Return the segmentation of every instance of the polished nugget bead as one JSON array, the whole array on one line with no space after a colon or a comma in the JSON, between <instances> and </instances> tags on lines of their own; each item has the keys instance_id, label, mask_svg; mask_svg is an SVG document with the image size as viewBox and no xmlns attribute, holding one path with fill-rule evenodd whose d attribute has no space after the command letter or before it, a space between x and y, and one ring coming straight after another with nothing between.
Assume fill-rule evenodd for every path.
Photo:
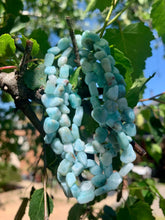
<instances>
[{"instance_id":1,"label":"polished nugget bead","mask_svg":"<svg viewBox=\"0 0 165 220\"><path fill-rule=\"evenodd\" d=\"M66 114L62 114L59 121L60 126L62 127L66 126L64 127L70 127L71 123L71 122L68 115Z\"/></svg>"},{"instance_id":2,"label":"polished nugget bead","mask_svg":"<svg viewBox=\"0 0 165 220\"><path fill-rule=\"evenodd\" d=\"M87 203L93 200L95 196L94 190L86 191L81 191L81 189L77 198L78 203L83 204Z\"/></svg>"},{"instance_id":3,"label":"polished nugget bead","mask_svg":"<svg viewBox=\"0 0 165 220\"><path fill-rule=\"evenodd\" d=\"M102 107L96 107L98 108L94 108L91 114L94 119L95 120L99 123L101 124L105 124L107 120L108 114L108 112Z\"/></svg>"},{"instance_id":4,"label":"polished nugget bead","mask_svg":"<svg viewBox=\"0 0 165 220\"><path fill-rule=\"evenodd\" d=\"M50 118L51 117L47 117L44 122L44 126L43 127L45 132L48 134L55 132L56 132L59 127L59 122L55 120Z\"/></svg>"},{"instance_id":5,"label":"polished nugget bead","mask_svg":"<svg viewBox=\"0 0 165 220\"><path fill-rule=\"evenodd\" d=\"M50 53L48 53L45 55L44 64L46 66L52 66L52 65L54 61L54 54Z\"/></svg>"},{"instance_id":6,"label":"polished nugget bead","mask_svg":"<svg viewBox=\"0 0 165 220\"><path fill-rule=\"evenodd\" d=\"M91 179L92 184L96 187L99 187L104 185L106 181L106 178L104 174L100 174L95 176Z\"/></svg>"},{"instance_id":7,"label":"polished nugget bead","mask_svg":"<svg viewBox=\"0 0 165 220\"><path fill-rule=\"evenodd\" d=\"M118 172L115 172L111 174L111 175L107 180L107 184L106 185L108 186L109 190L113 190L117 189L120 184L122 181L122 179Z\"/></svg>"},{"instance_id":8,"label":"polished nugget bead","mask_svg":"<svg viewBox=\"0 0 165 220\"><path fill-rule=\"evenodd\" d=\"M84 142L80 139L79 138L75 141L74 146L74 150L78 152L83 151L84 151L85 147L85 146Z\"/></svg>"},{"instance_id":9,"label":"polished nugget bead","mask_svg":"<svg viewBox=\"0 0 165 220\"><path fill-rule=\"evenodd\" d=\"M70 189L73 196L73 197L77 198L80 192L80 188L76 185L78 184L73 184Z\"/></svg>"},{"instance_id":10,"label":"polished nugget bead","mask_svg":"<svg viewBox=\"0 0 165 220\"><path fill-rule=\"evenodd\" d=\"M82 171L83 171L84 167L80 162L76 162L72 167L72 172L73 172L75 176L79 176Z\"/></svg>"},{"instance_id":11,"label":"polished nugget bead","mask_svg":"<svg viewBox=\"0 0 165 220\"><path fill-rule=\"evenodd\" d=\"M63 159L60 163L58 169L58 171L61 175L66 176L67 174L71 169L73 163L65 159Z\"/></svg>"},{"instance_id":12,"label":"polished nugget bead","mask_svg":"<svg viewBox=\"0 0 165 220\"><path fill-rule=\"evenodd\" d=\"M79 153L78 151L77 157L80 163L84 165L82 166L87 166L87 156L85 152L81 151Z\"/></svg>"},{"instance_id":13,"label":"polished nugget bead","mask_svg":"<svg viewBox=\"0 0 165 220\"><path fill-rule=\"evenodd\" d=\"M131 163L127 163L129 164L124 165L120 170L119 172L120 176L124 177L125 176L131 171L134 165Z\"/></svg>"},{"instance_id":14,"label":"polished nugget bead","mask_svg":"<svg viewBox=\"0 0 165 220\"><path fill-rule=\"evenodd\" d=\"M72 185L75 184L76 180L76 178L74 174L75 173L70 172L68 174L67 172L66 178L66 182L69 187L70 187L74 186Z\"/></svg>"},{"instance_id":15,"label":"polished nugget bead","mask_svg":"<svg viewBox=\"0 0 165 220\"><path fill-rule=\"evenodd\" d=\"M128 163L133 162L136 158L136 154L133 149L131 144L129 144L128 148L122 152L121 157L120 155L120 160L124 163Z\"/></svg>"},{"instance_id":16,"label":"polished nugget bead","mask_svg":"<svg viewBox=\"0 0 165 220\"><path fill-rule=\"evenodd\" d=\"M112 154L108 151L107 151L100 156L100 160L104 166L108 166L112 164Z\"/></svg>"},{"instance_id":17,"label":"polished nugget bead","mask_svg":"<svg viewBox=\"0 0 165 220\"><path fill-rule=\"evenodd\" d=\"M59 47L55 46L56 47L51 47L50 50L49 48L47 52L50 53L51 53L55 55L59 54L61 50L60 51Z\"/></svg>"},{"instance_id":18,"label":"polished nugget bead","mask_svg":"<svg viewBox=\"0 0 165 220\"><path fill-rule=\"evenodd\" d=\"M64 148L64 146L61 142L59 138L55 138L52 143L51 146L52 150L57 154L61 154L63 152Z\"/></svg>"},{"instance_id":19,"label":"polished nugget bead","mask_svg":"<svg viewBox=\"0 0 165 220\"><path fill-rule=\"evenodd\" d=\"M75 140L79 139L80 138L78 126L76 124L72 124L71 132L74 139Z\"/></svg>"},{"instance_id":20,"label":"polished nugget bead","mask_svg":"<svg viewBox=\"0 0 165 220\"><path fill-rule=\"evenodd\" d=\"M70 44L70 40L67 38L62 38L59 40L57 45L60 50L64 50L68 48Z\"/></svg>"},{"instance_id":21,"label":"polished nugget bead","mask_svg":"<svg viewBox=\"0 0 165 220\"><path fill-rule=\"evenodd\" d=\"M63 143L66 144L73 142L73 137L69 128L67 127L61 127L58 131L59 134Z\"/></svg>"},{"instance_id":22,"label":"polished nugget bead","mask_svg":"<svg viewBox=\"0 0 165 220\"><path fill-rule=\"evenodd\" d=\"M44 69L44 73L48 75L52 75L56 74L56 68L53 66L46 66L45 71Z\"/></svg>"},{"instance_id":23,"label":"polished nugget bead","mask_svg":"<svg viewBox=\"0 0 165 220\"><path fill-rule=\"evenodd\" d=\"M58 107L49 107L51 108L47 108L46 111L50 118L55 120L59 120L60 116L61 118L61 113Z\"/></svg>"},{"instance_id":24,"label":"polished nugget bead","mask_svg":"<svg viewBox=\"0 0 165 220\"><path fill-rule=\"evenodd\" d=\"M79 95L75 93L71 93L73 94L70 94L69 99L71 107L75 109L79 106L81 105L81 99Z\"/></svg>"},{"instance_id":25,"label":"polished nugget bead","mask_svg":"<svg viewBox=\"0 0 165 220\"><path fill-rule=\"evenodd\" d=\"M76 109L75 114L73 118L73 123L77 125L78 126L80 126L82 121L83 115L83 107L82 106L78 106Z\"/></svg>"}]
</instances>

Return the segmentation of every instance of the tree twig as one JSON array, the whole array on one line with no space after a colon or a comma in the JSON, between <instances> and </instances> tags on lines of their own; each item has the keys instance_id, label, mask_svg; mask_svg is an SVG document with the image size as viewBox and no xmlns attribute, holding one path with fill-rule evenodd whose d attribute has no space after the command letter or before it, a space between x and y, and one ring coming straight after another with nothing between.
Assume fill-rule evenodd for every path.
<instances>
[{"instance_id":1,"label":"tree twig","mask_svg":"<svg viewBox=\"0 0 165 220\"><path fill-rule=\"evenodd\" d=\"M70 17L68 16L67 15L66 20L69 30L70 35L72 42L74 51L76 58L75 62L76 62L79 67L80 65L80 58L78 48L76 41L74 32L72 27L72 23Z\"/></svg>"},{"instance_id":2,"label":"tree twig","mask_svg":"<svg viewBox=\"0 0 165 220\"><path fill-rule=\"evenodd\" d=\"M16 99L15 101L16 107L22 111L27 118L28 116L28 118L34 126L40 133L43 138L45 136L45 132L44 132L42 124L39 119L38 119L36 115L32 109L30 104L28 100Z\"/></svg>"},{"instance_id":3,"label":"tree twig","mask_svg":"<svg viewBox=\"0 0 165 220\"><path fill-rule=\"evenodd\" d=\"M133 147L133 148L135 151L137 153L141 156L145 156L147 154L145 150L138 144L134 141L132 141L131 143Z\"/></svg>"},{"instance_id":4,"label":"tree twig","mask_svg":"<svg viewBox=\"0 0 165 220\"><path fill-rule=\"evenodd\" d=\"M164 94L165 94L165 92L162 92L162 93L155 95L149 98L144 99L140 99L139 102L149 101L153 100L158 102L160 101L155 98L158 97Z\"/></svg>"},{"instance_id":5,"label":"tree twig","mask_svg":"<svg viewBox=\"0 0 165 220\"><path fill-rule=\"evenodd\" d=\"M48 208L47 193L47 169L46 171L47 166L46 151L46 144L43 144L44 156L44 168L43 173L44 171L43 179L44 177L43 181L44 191L44 220L49 220Z\"/></svg>"},{"instance_id":6,"label":"tree twig","mask_svg":"<svg viewBox=\"0 0 165 220\"><path fill-rule=\"evenodd\" d=\"M17 76L18 74L20 78L21 77L23 76L25 69L26 71L28 61L29 61L33 45L33 42L29 40L26 41L26 45L25 49L24 54L20 63L19 71L17 71Z\"/></svg>"}]
</instances>

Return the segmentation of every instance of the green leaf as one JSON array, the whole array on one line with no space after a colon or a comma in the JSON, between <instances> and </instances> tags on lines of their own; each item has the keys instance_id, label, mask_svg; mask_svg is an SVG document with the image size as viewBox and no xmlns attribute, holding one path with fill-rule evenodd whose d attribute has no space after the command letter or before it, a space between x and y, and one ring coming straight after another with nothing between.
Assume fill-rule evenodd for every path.
<instances>
[{"instance_id":1,"label":"green leaf","mask_svg":"<svg viewBox=\"0 0 165 220\"><path fill-rule=\"evenodd\" d=\"M44 72L44 68L45 68L44 64L41 64L36 67L36 68L25 71L24 76L24 81L28 88L32 89L33 90L39 88L41 86L45 86L46 84L46 79L47 77L45 73Z\"/></svg>"},{"instance_id":2,"label":"green leaf","mask_svg":"<svg viewBox=\"0 0 165 220\"><path fill-rule=\"evenodd\" d=\"M35 190L32 196L30 201L29 212L29 216L31 220L44 220L44 190L43 188L41 189ZM48 195L47 193L47 202L48 214L49 216L51 212L52 214L53 208L53 202L52 200Z\"/></svg>"},{"instance_id":3,"label":"green leaf","mask_svg":"<svg viewBox=\"0 0 165 220\"><path fill-rule=\"evenodd\" d=\"M103 11L108 7L110 7L110 6L112 2L112 0L106 0L102 1L98 0L93 0L89 1L89 3L85 11L85 13L86 13L90 11L95 11L93 10L98 9L102 12Z\"/></svg>"},{"instance_id":4,"label":"green leaf","mask_svg":"<svg viewBox=\"0 0 165 220\"><path fill-rule=\"evenodd\" d=\"M116 212L110 207L106 205L105 205L103 209L104 212L102 216L102 220L116 220Z\"/></svg>"},{"instance_id":5,"label":"green leaf","mask_svg":"<svg viewBox=\"0 0 165 220\"><path fill-rule=\"evenodd\" d=\"M126 96L127 97L128 105L133 108L134 107L136 106L140 98L141 100L142 96L142 95L144 91L146 83L152 78L153 78L155 74L153 74L153 75L148 78L148 79L144 77L142 77L138 79L136 79L132 86L129 90Z\"/></svg>"},{"instance_id":6,"label":"green leaf","mask_svg":"<svg viewBox=\"0 0 165 220\"><path fill-rule=\"evenodd\" d=\"M14 0L14 4L13 5L13 0L6 0L5 7L7 13L10 14L18 15L21 9L22 11L23 9L23 4L21 0Z\"/></svg>"},{"instance_id":7,"label":"green leaf","mask_svg":"<svg viewBox=\"0 0 165 220\"><path fill-rule=\"evenodd\" d=\"M73 206L72 207L69 212L69 214L67 220L80 220L81 214L82 216L85 212L83 211L85 211L82 204L79 204L77 203Z\"/></svg>"},{"instance_id":8,"label":"green leaf","mask_svg":"<svg viewBox=\"0 0 165 220\"><path fill-rule=\"evenodd\" d=\"M81 66L79 67L78 67L72 75L71 74L70 80L69 80L72 85L72 88L75 89L77 87L78 83L79 75L81 70Z\"/></svg>"},{"instance_id":9,"label":"green leaf","mask_svg":"<svg viewBox=\"0 0 165 220\"><path fill-rule=\"evenodd\" d=\"M35 39L39 45L40 47L40 51L38 55L38 57L44 57L45 53L46 55L47 50L50 46L48 42L48 36L45 31L40 28L39 29L33 30L30 36L28 37Z\"/></svg>"},{"instance_id":10,"label":"green leaf","mask_svg":"<svg viewBox=\"0 0 165 220\"><path fill-rule=\"evenodd\" d=\"M33 43L33 45L31 55L34 56L38 54L40 49L40 46L35 39L30 38L30 41L34 42Z\"/></svg>"},{"instance_id":11,"label":"green leaf","mask_svg":"<svg viewBox=\"0 0 165 220\"><path fill-rule=\"evenodd\" d=\"M40 46L36 40L32 38L29 39L29 40L33 42L33 45L31 55L34 56L38 54L40 50ZM29 38L26 38L23 34L20 39L21 39L23 47L25 48L26 46L26 42L28 39Z\"/></svg>"},{"instance_id":12,"label":"green leaf","mask_svg":"<svg viewBox=\"0 0 165 220\"><path fill-rule=\"evenodd\" d=\"M160 37L162 38L164 44L165 42L165 1L163 0L155 0L152 6L152 9L151 14L153 29L154 27L157 31Z\"/></svg>"},{"instance_id":13,"label":"green leaf","mask_svg":"<svg viewBox=\"0 0 165 220\"><path fill-rule=\"evenodd\" d=\"M160 198L159 205L159 206L162 210L165 217L165 199L164 198Z\"/></svg>"},{"instance_id":14,"label":"green leaf","mask_svg":"<svg viewBox=\"0 0 165 220\"><path fill-rule=\"evenodd\" d=\"M116 62L115 66L119 69L120 73L122 74L125 79L125 80L127 87L127 91L132 85L132 78L131 73L133 73L133 68L130 60L125 56L123 52L122 52L116 48L114 48L113 52L113 56Z\"/></svg>"},{"instance_id":15,"label":"green leaf","mask_svg":"<svg viewBox=\"0 0 165 220\"><path fill-rule=\"evenodd\" d=\"M142 76L143 76L142 70L145 68L145 59L150 56L152 55L150 45L150 41L154 39L151 31L148 26L147 28L141 21L141 23L137 23L131 24L127 26L122 30L123 29L108 29L105 34L104 38L108 40L109 43L114 45L114 47L115 47L122 51L125 55L125 56L129 58L132 64L134 71L132 75L132 77L133 81L138 78Z\"/></svg>"},{"instance_id":16,"label":"green leaf","mask_svg":"<svg viewBox=\"0 0 165 220\"><path fill-rule=\"evenodd\" d=\"M8 34L4 34L0 36L0 59L3 58L4 60L4 57L9 57L14 55L16 50L15 43L14 44L14 39L12 39L12 37Z\"/></svg>"},{"instance_id":17,"label":"green leaf","mask_svg":"<svg viewBox=\"0 0 165 220\"><path fill-rule=\"evenodd\" d=\"M117 220L121 220L125 219L130 220L154 220L154 217L152 215L152 211L149 205L146 203L142 201L138 201L140 202L135 202L133 205L129 207L130 206L126 206L123 208L119 209L119 211L117 215Z\"/></svg>"}]
</instances>

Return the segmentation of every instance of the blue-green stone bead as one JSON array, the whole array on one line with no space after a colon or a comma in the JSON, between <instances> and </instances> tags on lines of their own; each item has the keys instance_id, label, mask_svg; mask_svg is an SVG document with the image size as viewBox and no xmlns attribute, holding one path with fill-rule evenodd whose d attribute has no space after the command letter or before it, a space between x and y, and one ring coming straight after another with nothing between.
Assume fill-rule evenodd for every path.
<instances>
[{"instance_id":1,"label":"blue-green stone bead","mask_svg":"<svg viewBox=\"0 0 165 220\"><path fill-rule=\"evenodd\" d=\"M63 51L63 50L67 49L70 45L70 40L67 38L61 38L58 42L58 43L57 45L59 49Z\"/></svg>"},{"instance_id":2,"label":"blue-green stone bead","mask_svg":"<svg viewBox=\"0 0 165 220\"><path fill-rule=\"evenodd\" d=\"M95 138L98 142L103 143L107 137L108 133L107 129L100 127L98 127L95 132Z\"/></svg>"},{"instance_id":3,"label":"blue-green stone bead","mask_svg":"<svg viewBox=\"0 0 165 220\"><path fill-rule=\"evenodd\" d=\"M78 126L80 126L82 121L83 115L83 107L82 106L78 106L76 109L75 114L73 118L73 123L77 125Z\"/></svg>"},{"instance_id":4,"label":"blue-green stone bead","mask_svg":"<svg viewBox=\"0 0 165 220\"><path fill-rule=\"evenodd\" d=\"M73 184L70 189L73 196L73 197L77 198L80 192L80 188L76 185L78 184Z\"/></svg>"},{"instance_id":5,"label":"blue-green stone bead","mask_svg":"<svg viewBox=\"0 0 165 220\"><path fill-rule=\"evenodd\" d=\"M49 133L51 134L46 134L44 138L44 140L46 144L50 144L55 136L57 134L53 133Z\"/></svg>"},{"instance_id":6,"label":"blue-green stone bead","mask_svg":"<svg viewBox=\"0 0 165 220\"><path fill-rule=\"evenodd\" d=\"M112 164L112 154L108 151L107 151L101 155L100 157L101 163L102 161L103 166L108 166Z\"/></svg>"},{"instance_id":7,"label":"blue-green stone bead","mask_svg":"<svg viewBox=\"0 0 165 220\"><path fill-rule=\"evenodd\" d=\"M95 196L95 195L94 191L90 190L91 191L81 191L81 189L77 198L78 203L83 204L85 204L93 200Z\"/></svg>"},{"instance_id":8,"label":"blue-green stone bead","mask_svg":"<svg viewBox=\"0 0 165 220\"><path fill-rule=\"evenodd\" d=\"M46 67L44 71L45 74L50 75L55 75L56 74L56 70L55 66L46 66Z\"/></svg>"},{"instance_id":9,"label":"blue-green stone bead","mask_svg":"<svg viewBox=\"0 0 165 220\"><path fill-rule=\"evenodd\" d=\"M62 104L63 104L64 100L62 98L56 97L55 96L50 94L51 95L47 94L43 94L41 98L42 102L46 108L50 107L54 107L59 106Z\"/></svg>"},{"instance_id":10,"label":"blue-green stone bead","mask_svg":"<svg viewBox=\"0 0 165 220\"><path fill-rule=\"evenodd\" d=\"M47 117L44 122L44 127L43 125L44 131L48 134L52 133L56 131L57 131L57 130L59 127L59 122L55 120L50 118L51 117Z\"/></svg>"},{"instance_id":11,"label":"blue-green stone bead","mask_svg":"<svg viewBox=\"0 0 165 220\"><path fill-rule=\"evenodd\" d=\"M57 139L54 139L51 145L52 150L57 154L61 154L63 152L64 148L64 146L61 142L59 138L55 138Z\"/></svg>"},{"instance_id":12,"label":"blue-green stone bead","mask_svg":"<svg viewBox=\"0 0 165 220\"><path fill-rule=\"evenodd\" d=\"M135 115L133 109L132 109L129 107L128 107L124 109L122 113L122 119L127 122L130 123L128 122L133 122L135 119Z\"/></svg>"},{"instance_id":13,"label":"blue-green stone bead","mask_svg":"<svg viewBox=\"0 0 165 220\"><path fill-rule=\"evenodd\" d=\"M71 132L74 139L75 140L79 139L80 138L78 126L76 124L72 124L72 127Z\"/></svg>"},{"instance_id":14,"label":"blue-green stone bead","mask_svg":"<svg viewBox=\"0 0 165 220\"><path fill-rule=\"evenodd\" d=\"M61 127L70 127L71 123L71 122L68 115L66 114L62 114L60 118L59 123Z\"/></svg>"},{"instance_id":15,"label":"blue-green stone bead","mask_svg":"<svg viewBox=\"0 0 165 220\"><path fill-rule=\"evenodd\" d=\"M65 56L61 56L58 60L57 65L58 63L59 68L60 67L66 64L68 60L69 59Z\"/></svg>"},{"instance_id":16,"label":"blue-green stone bead","mask_svg":"<svg viewBox=\"0 0 165 220\"><path fill-rule=\"evenodd\" d=\"M52 65L54 61L54 54L50 53L48 53L45 55L44 64L46 66L52 66Z\"/></svg>"},{"instance_id":17,"label":"blue-green stone bead","mask_svg":"<svg viewBox=\"0 0 165 220\"><path fill-rule=\"evenodd\" d=\"M95 196L99 196L108 192L107 186L105 185L103 186L102 186L95 190Z\"/></svg>"},{"instance_id":18,"label":"blue-green stone bead","mask_svg":"<svg viewBox=\"0 0 165 220\"><path fill-rule=\"evenodd\" d=\"M72 141L74 140L70 130L68 127L61 127L58 131L59 134L63 143L66 144L74 142Z\"/></svg>"},{"instance_id":19,"label":"blue-green stone bead","mask_svg":"<svg viewBox=\"0 0 165 220\"><path fill-rule=\"evenodd\" d=\"M118 132L116 138L117 136L117 140L121 148L121 149L126 150L128 148L129 144L128 138L127 137L125 133L123 132Z\"/></svg>"},{"instance_id":20,"label":"blue-green stone bead","mask_svg":"<svg viewBox=\"0 0 165 220\"><path fill-rule=\"evenodd\" d=\"M68 174L67 172L66 178L66 182L69 187L70 187L74 186L72 185L76 183L76 178L74 174L75 173L70 172Z\"/></svg>"},{"instance_id":21,"label":"blue-green stone bead","mask_svg":"<svg viewBox=\"0 0 165 220\"><path fill-rule=\"evenodd\" d=\"M95 141L92 141L92 144L94 148L96 151L96 152L103 153L105 152L105 150L103 146L104 145L101 145L97 140L93 140Z\"/></svg>"},{"instance_id":22,"label":"blue-green stone bead","mask_svg":"<svg viewBox=\"0 0 165 220\"><path fill-rule=\"evenodd\" d=\"M91 159L87 159L87 167L90 168L96 165L96 162L95 161Z\"/></svg>"},{"instance_id":23,"label":"blue-green stone bead","mask_svg":"<svg viewBox=\"0 0 165 220\"><path fill-rule=\"evenodd\" d=\"M75 93L71 93L73 94L70 94L69 99L71 107L75 109L79 106L81 105L81 97L77 94Z\"/></svg>"},{"instance_id":24,"label":"blue-green stone bead","mask_svg":"<svg viewBox=\"0 0 165 220\"><path fill-rule=\"evenodd\" d=\"M85 153L92 154L96 154L97 153L93 146L89 143L88 142L85 146L85 151L84 149Z\"/></svg>"},{"instance_id":25,"label":"blue-green stone bead","mask_svg":"<svg viewBox=\"0 0 165 220\"><path fill-rule=\"evenodd\" d=\"M96 165L94 166L89 169L91 173L91 174L96 175L102 174L102 168L101 170L100 166Z\"/></svg>"},{"instance_id":26,"label":"blue-green stone bead","mask_svg":"<svg viewBox=\"0 0 165 220\"><path fill-rule=\"evenodd\" d=\"M63 159L60 163L58 169L58 171L61 175L66 176L67 174L71 169L73 163L65 159Z\"/></svg>"},{"instance_id":27,"label":"blue-green stone bead","mask_svg":"<svg viewBox=\"0 0 165 220\"><path fill-rule=\"evenodd\" d=\"M78 151L77 157L80 163L83 164L84 167L88 166L87 165L87 156L85 152L81 151L79 153Z\"/></svg>"},{"instance_id":28,"label":"blue-green stone bead","mask_svg":"<svg viewBox=\"0 0 165 220\"><path fill-rule=\"evenodd\" d=\"M107 180L107 184L106 185L108 186L109 190L113 190L117 189L120 184L122 181L122 179L118 172L115 172L111 174L111 175Z\"/></svg>"},{"instance_id":29,"label":"blue-green stone bead","mask_svg":"<svg viewBox=\"0 0 165 220\"><path fill-rule=\"evenodd\" d=\"M61 50L56 46L54 47L49 48L47 52L50 53L51 53L55 55L59 54Z\"/></svg>"},{"instance_id":30,"label":"blue-green stone bead","mask_svg":"<svg viewBox=\"0 0 165 220\"><path fill-rule=\"evenodd\" d=\"M120 176L124 177L125 176L131 171L134 165L131 163L127 163L129 164L124 165L120 170L119 172Z\"/></svg>"},{"instance_id":31,"label":"blue-green stone bead","mask_svg":"<svg viewBox=\"0 0 165 220\"><path fill-rule=\"evenodd\" d=\"M124 97L126 95L126 91L125 86L120 84L119 86L118 84L118 99Z\"/></svg>"},{"instance_id":32,"label":"blue-green stone bead","mask_svg":"<svg viewBox=\"0 0 165 220\"><path fill-rule=\"evenodd\" d=\"M99 96L98 90L95 82L93 80L90 84L89 82L88 88L89 88L90 95L93 96Z\"/></svg>"},{"instance_id":33,"label":"blue-green stone bead","mask_svg":"<svg viewBox=\"0 0 165 220\"><path fill-rule=\"evenodd\" d=\"M89 31L85 31L85 33L84 31L82 35L81 42L82 46L90 50L93 48L93 43L100 41L100 39L98 35Z\"/></svg>"},{"instance_id":34,"label":"blue-green stone bead","mask_svg":"<svg viewBox=\"0 0 165 220\"><path fill-rule=\"evenodd\" d=\"M76 175L74 176L79 176L82 171L83 171L84 167L80 162L76 162L72 167L72 172Z\"/></svg>"},{"instance_id":35,"label":"blue-green stone bead","mask_svg":"<svg viewBox=\"0 0 165 220\"><path fill-rule=\"evenodd\" d=\"M74 146L74 150L78 152L83 151L84 151L85 147L85 146L84 142L80 139L79 138L75 141Z\"/></svg>"},{"instance_id":36,"label":"blue-green stone bead","mask_svg":"<svg viewBox=\"0 0 165 220\"><path fill-rule=\"evenodd\" d=\"M51 108L47 108L46 111L50 118L55 120L59 120L60 116L61 118L61 113L58 107L49 107Z\"/></svg>"},{"instance_id":37,"label":"blue-green stone bead","mask_svg":"<svg viewBox=\"0 0 165 220\"><path fill-rule=\"evenodd\" d=\"M98 108L94 108L91 114L95 121L99 123L100 124L105 124L107 120L108 114L108 112L102 107L96 107Z\"/></svg>"},{"instance_id":38,"label":"blue-green stone bead","mask_svg":"<svg viewBox=\"0 0 165 220\"><path fill-rule=\"evenodd\" d=\"M104 174L100 174L95 176L91 179L92 184L96 187L100 187L104 185L106 181L106 178Z\"/></svg>"},{"instance_id":39,"label":"blue-green stone bead","mask_svg":"<svg viewBox=\"0 0 165 220\"><path fill-rule=\"evenodd\" d=\"M76 159L74 155L70 152L67 152L65 155L65 159L66 159L71 162L75 162L75 158Z\"/></svg>"},{"instance_id":40,"label":"blue-green stone bead","mask_svg":"<svg viewBox=\"0 0 165 220\"><path fill-rule=\"evenodd\" d=\"M120 160L124 163L128 163L133 162L136 158L136 154L133 149L131 144L129 144L128 148L122 152L121 157L120 155Z\"/></svg>"},{"instance_id":41,"label":"blue-green stone bead","mask_svg":"<svg viewBox=\"0 0 165 220\"><path fill-rule=\"evenodd\" d=\"M136 135L136 127L134 123L126 123L123 125L123 129L126 134L130 136L131 136L131 137Z\"/></svg>"},{"instance_id":42,"label":"blue-green stone bead","mask_svg":"<svg viewBox=\"0 0 165 220\"><path fill-rule=\"evenodd\" d=\"M106 93L107 98L111 99L112 100L117 100L118 96L118 94L119 90L117 85L114 86L109 88L107 92Z\"/></svg>"},{"instance_id":43,"label":"blue-green stone bead","mask_svg":"<svg viewBox=\"0 0 165 220\"><path fill-rule=\"evenodd\" d=\"M70 112L70 110L65 104L61 104L63 105L59 106L59 111L60 109L61 113L65 114L69 114Z\"/></svg>"}]
</instances>

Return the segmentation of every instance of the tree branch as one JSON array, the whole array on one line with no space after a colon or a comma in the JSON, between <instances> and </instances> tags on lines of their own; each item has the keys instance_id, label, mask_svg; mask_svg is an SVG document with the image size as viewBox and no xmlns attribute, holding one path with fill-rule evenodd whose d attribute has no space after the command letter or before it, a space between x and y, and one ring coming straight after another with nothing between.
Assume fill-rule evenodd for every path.
<instances>
[{"instance_id":1,"label":"tree branch","mask_svg":"<svg viewBox=\"0 0 165 220\"><path fill-rule=\"evenodd\" d=\"M44 132L42 123L40 121L37 117L33 110L32 109L29 101L27 100L18 99L18 101L16 98L15 103L16 107L21 110L24 114L31 122L34 126L40 133L40 134L43 138L45 136L45 132Z\"/></svg>"},{"instance_id":2,"label":"tree branch","mask_svg":"<svg viewBox=\"0 0 165 220\"><path fill-rule=\"evenodd\" d=\"M74 32L72 28L72 24L71 20L69 16L67 16L66 19L68 25L69 31L73 46L74 51L76 58L75 62L76 62L79 67L80 65L80 59L77 43L75 37L75 36Z\"/></svg>"},{"instance_id":3,"label":"tree branch","mask_svg":"<svg viewBox=\"0 0 165 220\"><path fill-rule=\"evenodd\" d=\"M33 45L33 42L29 40L26 41L26 45L25 49L24 54L20 63L19 71L16 72L19 77L22 77L24 73L27 68L27 64L30 58L31 53Z\"/></svg>"}]
</instances>

